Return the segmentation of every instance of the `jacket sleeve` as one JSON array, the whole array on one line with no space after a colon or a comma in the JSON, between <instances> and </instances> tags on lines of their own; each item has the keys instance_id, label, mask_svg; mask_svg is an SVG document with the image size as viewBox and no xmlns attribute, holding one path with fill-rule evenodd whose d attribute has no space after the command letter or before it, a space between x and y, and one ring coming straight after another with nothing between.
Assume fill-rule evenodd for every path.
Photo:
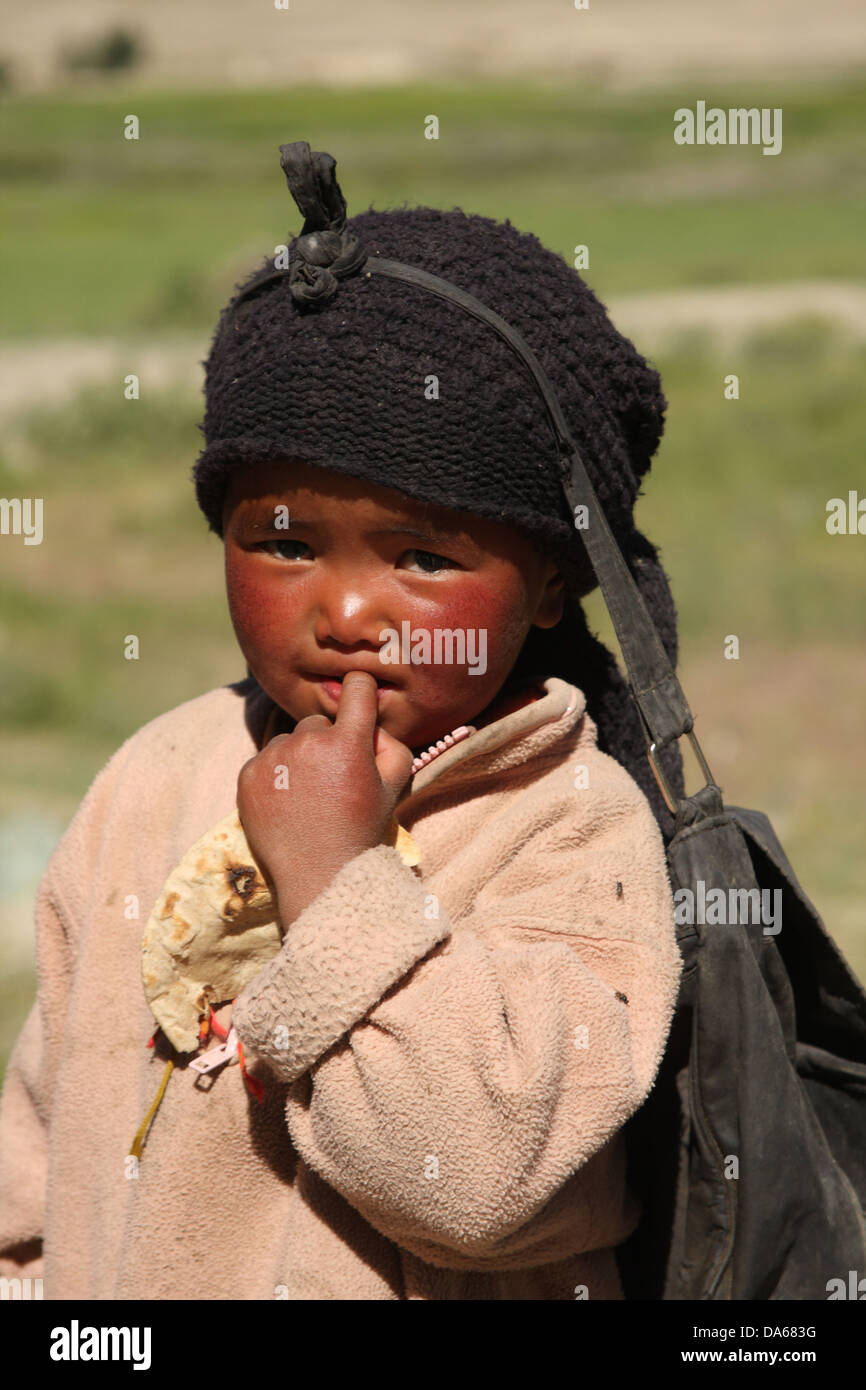
<instances>
[{"instance_id":1,"label":"jacket sleeve","mask_svg":"<svg viewBox=\"0 0 866 1390\"><path fill-rule=\"evenodd\" d=\"M38 995L10 1056L0 1100L0 1276L42 1277L46 1194L50 1178L50 1123L61 1052L66 1042L66 1026L77 952L76 922L82 920L92 881L92 866L99 847L102 827L119 778L124 772L131 740L127 741L95 777L51 857L37 891L34 920Z\"/></svg>"},{"instance_id":2,"label":"jacket sleeve","mask_svg":"<svg viewBox=\"0 0 866 1390\"><path fill-rule=\"evenodd\" d=\"M290 1085L286 1114L291 1139L303 1159L385 1236L428 1263L451 1268L516 1269L619 1243L634 1227L625 1220L623 1167L606 1147L647 1095L661 1059L672 1016L681 967L661 836L644 796L620 766L600 754L607 782L578 826L566 816L506 850L502 867L453 920L394 848L379 846L350 860L290 928L280 952L238 997L233 1015L241 1041Z\"/></svg>"},{"instance_id":3,"label":"jacket sleeve","mask_svg":"<svg viewBox=\"0 0 866 1390\"><path fill-rule=\"evenodd\" d=\"M37 997L10 1056L0 1100L0 1276L43 1277L43 1224L48 1161L48 1128L56 1067L56 1050L62 1036L68 990L68 950L66 930L46 873L37 894L35 914L39 984Z\"/></svg>"}]
</instances>

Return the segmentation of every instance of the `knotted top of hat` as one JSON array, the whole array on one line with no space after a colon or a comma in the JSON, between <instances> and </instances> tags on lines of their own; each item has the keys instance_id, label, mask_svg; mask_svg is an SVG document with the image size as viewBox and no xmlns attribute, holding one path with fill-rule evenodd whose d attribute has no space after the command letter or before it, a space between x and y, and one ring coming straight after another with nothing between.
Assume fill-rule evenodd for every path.
<instances>
[{"instance_id":1,"label":"knotted top of hat","mask_svg":"<svg viewBox=\"0 0 866 1390\"><path fill-rule=\"evenodd\" d=\"M367 252L356 235L348 228L346 204L335 175L336 161L327 153L311 151L308 142L294 142L280 146L281 163L291 193L305 220L294 246L295 255L289 273L291 296L300 303L326 302L335 296L339 280L356 272L367 260Z\"/></svg>"}]
</instances>

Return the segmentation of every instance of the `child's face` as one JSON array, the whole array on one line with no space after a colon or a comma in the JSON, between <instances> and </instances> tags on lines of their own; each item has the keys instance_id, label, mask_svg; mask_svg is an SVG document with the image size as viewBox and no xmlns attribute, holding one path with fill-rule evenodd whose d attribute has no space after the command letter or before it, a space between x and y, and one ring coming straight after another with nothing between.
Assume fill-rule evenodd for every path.
<instances>
[{"instance_id":1,"label":"child's face","mask_svg":"<svg viewBox=\"0 0 866 1390\"><path fill-rule=\"evenodd\" d=\"M531 626L553 627L562 615L563 587L554 562L543 558L525 536L512 526L417 502L400 493L299 462L281 462L233 473L223 514L227 594L235 634L252 673L269 696L296 720L315 714L336 715L340 678L353 668L368 671L379 680L379 721L384 730L415 750L462 724L474 721L497 695L513 666ZM279 507L288 508L288 527L277 525Z\"/></svg>"}]
</instances>

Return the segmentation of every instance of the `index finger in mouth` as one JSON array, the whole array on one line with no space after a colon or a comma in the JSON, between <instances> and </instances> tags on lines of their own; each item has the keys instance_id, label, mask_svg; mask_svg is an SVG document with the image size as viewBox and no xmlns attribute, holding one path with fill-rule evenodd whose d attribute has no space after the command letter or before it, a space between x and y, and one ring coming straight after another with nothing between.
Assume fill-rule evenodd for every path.
<instances>
[{"instance_id":1,"label":"index finger in mouth","mask_svg":"<svg viewBox=\"0 0 866 1390\"><path fill-rule=\"evenodd\" d=\"M377 722L378 706L376 677L366 671L349 671L344 677L334 725L350 732L371 734Z\"/></svg>"}]
</instances>

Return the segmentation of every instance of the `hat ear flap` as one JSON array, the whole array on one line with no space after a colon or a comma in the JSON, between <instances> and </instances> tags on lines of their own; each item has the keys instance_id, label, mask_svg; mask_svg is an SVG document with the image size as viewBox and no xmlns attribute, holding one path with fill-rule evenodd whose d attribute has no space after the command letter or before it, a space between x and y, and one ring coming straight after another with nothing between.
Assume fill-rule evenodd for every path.
<instances>
[{"instance_id":1,"label":"hat ear flap","mask_svg":"<svg viewBox=\"0 0 866 1390\"><path fill-rule=\"evenodd\" d=\"M625 442L631 466L638 480L648 471L663 434L668 403L663 393L660 375L637 350L630 341L624 340L624 350L627 354L621 372L615 366L609 371L608 384L612 399L612 407L618 430Z\"/></svg>"},{"instance_id":2,"label":"hat ear flap","mask_svg":"<svg viewBox=\"0 0 866 1390\"><path fill-rule=\"evenodd\" d=\"M561 621L550 629L531 628L512 675L557 675L580 688L586 697L588 714L598 729L598 747L621 764L634 779L648 800L666 843L674 834L674 820L662 796L647 756L647 743L634 699L612 652L591 632L578 594L567 578L567 600ZM670 634L676 649L676 614L666 577L659 563L639 554L636 578L670 655ZM678 798L684 797L682 757L676 743L661 752L660 762L669 786ZM667 612L660 623L657 618L667 594ZM643 543L654 554L653 548L641 537Z\"/></svg>"}]
</instances>

